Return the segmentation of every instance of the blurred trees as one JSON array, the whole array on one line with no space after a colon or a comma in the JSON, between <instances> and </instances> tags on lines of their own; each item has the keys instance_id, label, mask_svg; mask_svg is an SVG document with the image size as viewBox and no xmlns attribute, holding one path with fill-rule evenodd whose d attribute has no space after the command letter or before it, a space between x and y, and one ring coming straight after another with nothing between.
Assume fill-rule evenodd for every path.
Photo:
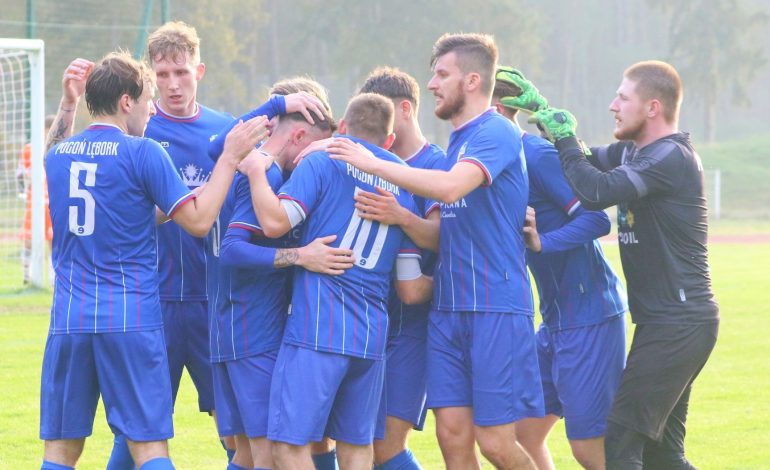
<instances>
[{"instance_id":1,"label":"blurred trees","mask_svg":"<svg viewBox=\"0 0 770 470\"><path fill-rule=\"evenodd\" d=\"M695 96L704 109L704 129L706 140L713 143L716 136L718 98L723 93L730 93L730 99L737 105L747 105L750 101L748 86L767 62L766 56L768 15L765 11L749 11L746 5L736 0L647 0L653 5L666 13L668 17L669 48L671 60L679 65L679 71L689 93Z\"/></svg>"},{"instance_id":2,"label":"blurred trees","mask_svg":"<svg viewBox=\"0 0 770 470\"><path fill-rule=\"evenodd\" d=\"M440 144L445 143L449 125L432 117L432 98L427 91L431 46L445 32L485 32L495 34L500 52L500 62L518 67L537 84L555 106L570 108L579 118L581 136L597 143L611 140L612 121L607 109L626 67L637 60L658 59L670 61L683 75L686 93L681 128L693 131L696 139L720 133L760 131L767 127L760 122L770 104L770 91L760 83L770 80L765 51L770 40L767 24L767 0L648 0L642 3L625 0L584 0L576 3L557 0L490 0L472 3L462 0L385 1L327 0L170 0L170 16L196 26L202 39L202 58L208 68L199 90L201 102L237 115L263 101L268 86L279 78L300 74L311 75L329 88L332 104L337 116L368 73L378 65L396 66L416 77L424 92L421 119L426 135ZM46 41L48 111L54 111L60 94L61 71L73 57L96 59L117 47L133 48L141 27L144 0L106 4L100 0L33 0L38 36ZM19 0L0 0L0 37L25 37L25 11ZM741 103L747 103L750 96L754 106L715 127L717 110L729 112ZM155 2L150 29L160 26L160 2Z\"/></svg>"}]
</instances>

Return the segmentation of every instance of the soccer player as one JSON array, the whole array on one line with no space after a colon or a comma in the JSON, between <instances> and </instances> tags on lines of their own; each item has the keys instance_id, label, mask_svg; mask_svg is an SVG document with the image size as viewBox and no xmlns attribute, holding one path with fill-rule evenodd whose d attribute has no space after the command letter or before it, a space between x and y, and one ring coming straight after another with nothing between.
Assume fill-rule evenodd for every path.
<instances>
[{"instance_id":1,"label":"soccer player","mask_svg":"<svg viewBox=\"0 0 770 470\"><path fill-rule=\"evenodd\" d=\"M537 333L537 350L545 401L545 417L524 419L519 426L519 440L541 470L555 469L545 439L558 418L564 416L567 434L574 458L586 469L604 469L603 437L606 431L606 421L625 363L625 324L626 298L620 281L607 262L597 238L610 232L610 220L604 212L584 209L570 188L561 170L558 153L551 143L539 136L522 132L522 140L529 178L529 204L534 212L527 217L531 223L525 230L527 245L527 263L537 284L543 321ZM516 124L518 109L532 113L547 104L530 101L530 95L522 95L522 88L535 90L518 71L509 67L499 67L496 76L492 102L498 111Z\"/></svg>"},{"instance_id":2,"label":"soccer player","mask_svg":"<svg viewBox=\"0 0 770 470\"><path fill-rule=\"evenodd\" d=\"M605 442L607 469L639 469L643 468L694 469L685 457L684 443L686 418L692 384L705 364L716 342L719 321L718 308L711 287L707 251L707 212L701 162L687 134L679 131L678 119L682 98L682 83L674 67L662 61L638 62L627 69L609 108L615 119L614 135L619 141L608 146L592 148L587 156L575 135L576 120L569 112L556 109L540 110L529 119L539 123L559 151L563 171L575 193L586 208L598 210L618 204L619 247L628 289L630 312L636 327L625 369L609 416Z\"/></svg>"},{"instance_id":3,"label":"soccer player","mask_svg":"<svg viewBox=\"0 0 770 470\"><path fill-rule=\"evenodd\" d=\"M431 305L430 301L416 305L406 305L392 289L388 305L389 323L383 404L385 408L384 439L374 441L374 461L377 469L418 469L419 465L407 446L408 436L412 428L421 430L426 416L426 366L428 313ZM369 75L360 89L360 93L376 93L387 97L392 101L395 109L394 130L396 137L390 150L412 167L421 168L432 168L442 165L446 155L442 149L427 142L420 129L418 121L419 86L412 76L397 69L385 67L376 69ZM431 246L437 252L438 238L438 211L433 211L427 220L399 205L393 195L378 187L376 193L360 192L355 196L360 217L391 225L398 225L418 244L426 232ZM421 272L432 275L436 259L435 252L422 250ZM414 198L419 214L424 215L427 208L426 200L419 196Z\"/></svg>"},{"instance_id":4,"label":"soccer player","mask_svg":"<svg viewBox=\"0 0 770 470\"><path fill-rule=\"evenodd\" d=\"M229 352L245 344L221 326L232 316L232 278L236 275L234 267L219 263L221 238L224 234L220 227L228 228L236 201L236 187L248 189L248 182L242 174L238 173L223 205L207 245L210 310L209 328L211 361L217 364L230 360ZM327 118L332 119L326 91L317 81L304 77L293 77L278 81L270 89L270 99L241 118L246 119L250 116L265 115L270 118L269 128L273 129L282 115L291 115L288 121L297 132L303 147L311 142L309 131L334 128L331 122L323 123ZM265 265L252 265L253 268L273 267L276 261L282 267L288 267L296 263L301 263L310 270L317 256L325 257L328 264L321 264L315 269L324 269L339 259L331 256L340 250L324 246L328 239L318 239L302 249L282 249L254 246L254 250L263 249L255 255L265 261ZM215 402L225 407L226 416L218 419L221 428L238 429L243 433L244 421L249 421L249 431L255 430L254 421L259 426L260 415L253 410L243 417L230 412L237 403L232 403L238 398L232 393L224 393L233 388L226 373L217 373L215 364L214 382ZM319 470L336 469L336 455L332 442L313 443L313 460ZM252 468L250 442L244 434L236 437L234 451L227 451L233 460L233 467ZM236 119L219 133L209 146L209 155L214 159L218 158L228 132L241 119ZM271 139L273 145L289 145L294 132L282 132L281 139ZM312 127L303 129L297 120L301 115ZM249 270L240 273L246 277L251 277L254 273ZM237 252L231 243L231 253ZM261 440L258 444L265 446L265 441ZM305 252L300 259L300 250ZM289 129L288 123L282 130ZM320 120L312 120L313 115ZM285 166L293 166L293 161ZM255 352L251 346L248 351Z\"/></svg>"},{"instance_id":5,"label":"soccer player","mask_svg":"<svg viewBox=\"0 0 770 470\"><path fill-rule=\"evenodd\" d=\"M326 152L313 152L306 157L281 189L278 197L274 194L264 173L268 159L252 156L240 166L249 176L255 210L263 232L269 237L280 237L304 220L302 243L330 233L338 236L335 242L340 248L353 249L356 266L337 277L299 269L295 272L292 306L275 368L271 389L268 438L273 441L273 454L279 468L311 468L309 442L319 440L325 435L337 440L337 453L341 468L370 469L372 464L372 446L384 375L384 356L388 322L386 306L391 270L396 262L396 289L406 302L419 302L429 298L432 282L421 274L417 250L399 228L361 219L354 206L353 194L361 190L373 191L376 185L384 186L404 205L415 210L409 193L341 162L332 161ZM393 107L390 101L379 95L364 93L350 100L339 130L383 159L399 163L398 157L383 150L392 143Z\"/></svg>"},{"instance_id":6,"label":"soccer player","mask_svg":"<svg viewBox=\"0 0 770 470\"><path fill-rule=\"evenodd\" d=\"M232 116L209 109L197 102L197 87L205 72L205 66L200 57L200 41L194 28L182 22L169 22L157 29L148 38L147 57L156 76L159 98L155 104L157 112L149 121L145 136L158 142L169 154L183 182L192 190L208 182L214 164L205 151L212 137L232 120ZM211 365L209 360L206 263L205 239L191 236L175 223L171 222L158 226L158 261L161 307L174 403L176 399L183 370L186 368L197 390L199 411L215 415Z\"/></svg>"},{"instance_id":7,"label":"soccer player","mask_svg":"<svg viewBox=\"0 0 770 470\"><path fill-rule=\"evenodd\" d=\"M299 228L277 240L264 238L253 208L251 191L248 179L240 175L235 182L235 207L222 245L219 277L220 293L217 298L212 334L217 333L213 351L215 395L220 433L236 435L236 452L230 468L274 468L270 442L266 439L271 376L283 333L289 299L286 289L292 270L284 269L295 265L313 271L336 275L353 266L352 250L326 247L336 236L317 239L306 246L297 248ZM270 137L258 150L260 154L273 156L275 161L266 174L272 188L276 192L284 180L284 175L293 170L293 160L310 142L331 136L333 125L330 114L310 125L300 112L279 117ZM241 455L245 452L251 456L251 463Z\"/></svg>"},{"instance_id":8,"label":"soccer player","mask_svg":"<svg viewBox=\"0 0 770 470\"><path fill-rule=\"evenodd\" d=\"M46 161L54 236L53 255L56 278L50 328L42 366L40 437L45 440L43 469L73 469L82 451L85 439L91 433L97 402L101 395L112 431L127 437L134 462L142 470L171 468L166 441L173 433L171 419L171 389L162 326L155 261L155 206L191 233L201 237L208 232L223 201L238 162L264 137L266 121L263 117L241 124L228 138L225 154L213 170L209 185L195 197L180 180L167 154L158 143L141 137L155 109L152 103L153 83L151 71L125 53L110 53L94 67L87 66L64 76L65 97L85 86L86 102L94 123L84 131L50 149ZM54 141L61 133L54 131L48 141ZM69 118L57 117L57 121L66 125Z\"/></svg>"},{"instance_id":9,"label":"soccer player","mask_svg":"<svg viewBox=\"0 0 770 470\"><path fill-rule=\"evenodd\" d=\"M528 184L519 131L511 122L490 108L498 50L491 36L476 34L443 35L434 46L431 63L435 72L427 87L436 97L435 115L451 122L455 129L450 136L445 171L412 168L372 158L355 145L342 141L329 147L332 158L340 159L419 195L440 202L436 205L440 212L439 263L436 268L434 296L428 329L428 406L435 410L438 439L448 469L480 468L480 463L473 444L477 441L483 454L498 468L533 468L532 460L517 442L516 422L526 417L543 417L543 400L536 354L533 319L533 302L525 261L525 248L522 231L524 225L528 193Z\"/></svg>"}]
</instances>

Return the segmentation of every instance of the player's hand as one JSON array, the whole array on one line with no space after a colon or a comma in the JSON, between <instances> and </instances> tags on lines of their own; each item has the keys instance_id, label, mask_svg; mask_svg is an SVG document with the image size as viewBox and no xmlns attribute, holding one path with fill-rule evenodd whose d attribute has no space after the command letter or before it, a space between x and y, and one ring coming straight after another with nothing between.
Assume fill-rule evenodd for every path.
<instances>
[{"instance_id":1,"label":"player's hand","mask_svg":"<svg viewBox=\"0 0 770 470\"><path fill-rule=\"evenodd\" d=\"M254 176L258 174L265 174L272 165L275 159L270 155L264 153L254 149L238 164L238 171L248 177Z\"/></svg>"},{"instance_id":2,"label":"player's hand","mask_svg":"<svg viewBox=\"0 0 770 470\"><path fill-rule=\"evenodd\" d=\"M225 139L224 148L222 156L228 155L235 160L236 163L241 161L254 149L257 144L268 136L267 125L268 121L265 116L257 116L245 122L240 122L234 126Z\"/></svg>"},{"instance_id":3,"label":"player's hand","mask_svg":"<svg viewBox=\"0 0 770 470\"><path fill-rule=\"evenodd\" d=\"M548 102L546 98L541 95L539 91L530 80L526 79L520 71L511 67L505 66L499 66L497 70L495 79L513 85L521 90L521 93L516 96L507 96L500 98L500 103L507 107L516 108L531 114L548 107Z\"/></svg>"},{"instance_id":4,"label":"player's hand","mask_svg":"<svg viewBox=\"0 0 770 470\"><path fill-rule=\"evenodd\" d=\"M565 138L576 136L577 121L573 114L566 110L554 108L548 108L539 111L531 115L528 120L529 123L536 124L543 134L546 139L552 142Z\"/></svg>"},{"instance_id":5,"label":"player's hand","mask_svg":"<svg viewBox=\"0 0 770 470\"><path fill-rule=\"evenodd\" d=\"M94 67L94 63L86 59L77 58L68 65L63 74L62 83L63 95L62 100L62 104L70 109L74 108L77 104L80 98L84 94L86 82Z\"/></svg>"},{"instance_id":6,"label":"player's hand","mask_svg":"<svg viewBox=\"0 0 770 470\"><path fill-rule=\"evenodd\" d=\"M332 142L333 138L331 136L330 138L322 139L314 141L309 144L297 155L293 161L295 167L308 155L314 152L321 151L325 151L328 145Z\"/></svg>"},{"instance_id":7,"label":"player's hand","mask_svg":"<svg viewBox=\"0 0 770 470\"><path fill-rule=\"evenodd\" d=\"M401 206L393 194L379 187L376 187L377 194L365 191L359 191L354 197L355 201L355 207L358 211L358 214L361 218L380 222L381 224L394 225L401 225L405 216L408 216L409 211Z\"/></svg>"},{"instance_id":8,"label":"player's hand","mask_svg":"<svg viewBox=\"0 0 770 470\"><path fill-rule=\"evenodd\" d=\"M376 166L379 161L367 148L360 144L351 140L344 138L334 138L331 143L327 146L327 151L332 159L346 162L367 173L374 173Z\"/></svg>"},{"instance_id":9,"label":"player's hand","mask_svg":"<svg viewBox=\"0 0 770 470\"><path fill-rule=\"evenodd\" d=\"M525 223L523 229L524 238L527 248L536 253L539 253L542 249L541 241L536 226L536 214L534 208L528 206L525 217Z\"/></svg>"},{"instance_id":10,"label":"player's hand","mask_svg":"<svg viewBox=\"0 0 770 470\"><path fill-rule=\"evenodd\" d=\"M349 249L337 248L328 245L336 240L336 235L329 235L329 236L317 238L307 245L298 249L299 258L297 264L310 271L332 275L339 275L344 273L344 271L353 267L355 261L353 251Z\"/></svg>"},{"instance_id":11,"label":"player's hand","mask_svg":"<svg viewBox=\"0 0 770 470\"><path fill-rule=\"evenodd\" d=\"M325 107L322 101L317 97L309 93L303 91L297 93L289 94L284 97L285 100L286 114L297 112L301 113L310 125L315 123L312 114L314 114L321 120L325 120L323 112Z\"/></svg>"}]
</instances>

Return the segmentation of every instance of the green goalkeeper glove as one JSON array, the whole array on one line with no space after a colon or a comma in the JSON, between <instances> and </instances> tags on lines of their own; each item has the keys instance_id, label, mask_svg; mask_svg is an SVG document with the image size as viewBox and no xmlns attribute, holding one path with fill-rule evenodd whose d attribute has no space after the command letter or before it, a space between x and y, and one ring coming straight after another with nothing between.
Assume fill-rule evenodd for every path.
<instances>
[{"instance_id":1,"label":"green goalkeeper glove","mask_svg":"<svg viewBox=\"0 0 770 470\"><path fill-rule=\"evenodd\" d=\"M552 142L565 138L576 136L577 120L569 111L555 108L547 108L539 111L531 115L528 120L529 123L534 124L542 131L545 138Z\"/></svg>"},{"instance_id":2,"label":"green goalkeeper glove","mask_svg":"<svg viewBox=\"0 0 770 470\"><path fill-rule=\"evenodd\" d=\"M520 89L521 93L516 96L505 96L500 98L500 103L504 106L519 109L531 114L540 110L548 107L548 102L546 98L541 95L538 89L534 86L532 82L525 78L521 72L511 67L505 66L499 66L495 75L496 80L512 85Z\"/></svg>"}]
</instances>

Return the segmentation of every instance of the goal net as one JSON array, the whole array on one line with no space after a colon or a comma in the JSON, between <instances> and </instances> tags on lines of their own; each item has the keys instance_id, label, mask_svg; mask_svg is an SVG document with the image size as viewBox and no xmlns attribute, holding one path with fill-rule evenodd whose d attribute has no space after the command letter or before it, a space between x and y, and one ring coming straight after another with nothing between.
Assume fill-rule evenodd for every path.
<instances>
[{"instance_id":1,"label":"goal net","mask_svg":"<svg viewBox=\"0 0 770 470\"><path fill-rule=\"evenodd\" d=\"M0 293L13 292L27 285L42 287L47 276L48 252L45 229L45 188L43 164L44 146L44 44L42 40L8 39L0 38Z\"/></svg>"}]
</instances>

